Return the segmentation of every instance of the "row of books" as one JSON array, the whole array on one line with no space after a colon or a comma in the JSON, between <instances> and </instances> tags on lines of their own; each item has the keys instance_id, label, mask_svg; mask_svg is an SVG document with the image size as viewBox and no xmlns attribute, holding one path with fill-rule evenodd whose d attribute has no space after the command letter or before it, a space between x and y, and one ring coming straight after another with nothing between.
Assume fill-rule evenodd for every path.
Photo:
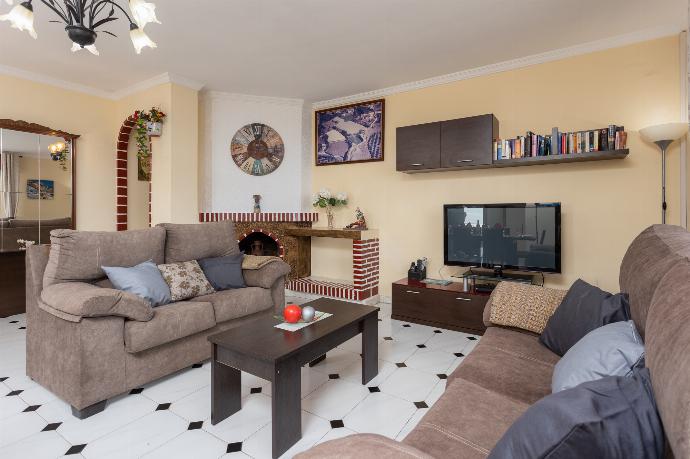
<instances>
[{"instance_id":1,"label":"row of books","mask_svg":"<svg viewBox=\"0 0 690 459\"><path fill-rule=\"evenodd\" d=\"M512 139L499 139L493 143L494 160L542 156L573 154L601 151L605 151L625 149L627 144L627 133L623 126L609 125L608 128L593 130L561 133L556 126L552 130L551 135L539 135L529 131L525 135Z\"/></svg>"}]
</instances>

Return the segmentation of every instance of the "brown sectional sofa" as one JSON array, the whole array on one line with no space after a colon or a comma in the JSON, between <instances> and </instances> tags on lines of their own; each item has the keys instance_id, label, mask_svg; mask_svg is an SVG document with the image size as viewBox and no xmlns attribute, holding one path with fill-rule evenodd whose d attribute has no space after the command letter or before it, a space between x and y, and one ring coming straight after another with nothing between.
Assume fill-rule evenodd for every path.
<instances>
[{"instance_id":1,"label":"brown sectional sofa","mask_svg":"<svg viewBox=\"0 0 690 459\"><path fill-rule=\"evenodd\" d=\"M164 224L151 229L120 232L81 232L70 230L58 230L51 233L51 245L30 246L27 251L27 375L72 405L73 415L83 418L105 409L107 399L211 357L212 348L206 337L213 333L237 327L259 315L281 312L285 302L285 277L290 271L290 266L278 259L255 270L243 271L247 288L227 290L153 308L148 303L129 293L113 290L100 266L131 266L150 259L159 264L239 253L232 221L191 225Z\"/></svg>"},{"instance_id":2,"label":"brown sectional sofa","mask_svg":"<svg viewBox=\"0 0 690 459\"><path fill-rule=\"evenodd\" d=\"M443 395L401 443L376 435L355 435L324 443L299 456L301 459L331 457L359 459L363 457L462 458L485 458L512 423L534 403L551 392L551 375L559 357L540 344L536 334L520 330L500 327L488 322L488 329L476 347L449 378ZM650 370L655 397L667 438L667 456L690 458L690 321L690 233L677 226L655 225L642 232L631 244L623 260L620 271L620 290L630 294L631 312L639 331L645 338L646 364Z\"/></svg>"},{"instance_id":3,"label":"brown sectional sofa","mask_svg":"<svg viewBox=\"0 0 690 459\"><path fill-rule=\"evenodd\" d=\"M0 220L0 251L16 251L23 247L18 244L17 240L21 239L29 241L34 241L37 245L39 242L46 243L50 240L50 231L58 229L72 228L72 219L69 217L63 218L40 220L10 219L4 219Z\"/></svg>"}]
</instances>

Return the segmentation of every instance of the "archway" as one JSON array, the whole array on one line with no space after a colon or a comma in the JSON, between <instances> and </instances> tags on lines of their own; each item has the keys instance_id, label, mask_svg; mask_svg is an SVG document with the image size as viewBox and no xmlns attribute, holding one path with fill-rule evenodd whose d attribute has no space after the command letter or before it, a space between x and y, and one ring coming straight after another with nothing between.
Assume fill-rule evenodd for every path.
<instances>
[{"instance_id":1,"label":"archway","mask_svg":"<svg viewBox=\"0 0 690 459\"><path fill-rule=\"evenodd\" d=\"M133 113L123 123L119 131L117 143L116 162L116 231L123 231L128 229L128 148L131 132L136 124ZM148 186L148 219L149 227L151 224L151 182L149 179ZM152 152L151 145L149 142L149 151Z\"/></svg>"}]
</instances>

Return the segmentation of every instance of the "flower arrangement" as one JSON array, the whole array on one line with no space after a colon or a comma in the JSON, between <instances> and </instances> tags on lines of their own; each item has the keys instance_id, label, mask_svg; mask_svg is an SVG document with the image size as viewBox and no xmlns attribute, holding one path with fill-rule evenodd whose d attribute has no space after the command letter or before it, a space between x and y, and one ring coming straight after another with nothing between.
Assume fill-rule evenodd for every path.
<instances>
[{"instance_id":1,"label":"flower arrangement","mask_svg":"<svg viewBox=\"0 0 690 459\"><path fill-rule=\"evenodd\" d=\"M341 192L334 196L329 189L323 187L313 198L313 206L316 207L325 208L326 210L328 221L328 228L333 230L334 226L333 221L334 216L333 212L333 208L339 206L345 206L348 202L347 193Z\"/></svg>"},{"instance_id":2,"label":"flower arrangement","mask_svg":"<svg viewBox=\"0 0 690 459\"><path fill-rule=\"evenodd\" d=\"M17 242L20 250L26 250L28 246L34 245L35 243L35 241L21 239L17 239Z\"/></svg>"},{"instance_id":3,"label":"flower arrangement","mask_svg":"<svg viewBox=\"0 0 690 459\"><path fill-rule=\"evenodd\" d=\"M153 107L149 112L138 110L134 113L134 119L136 126L137 157L144 159L150 156L149 144L148 123L162 123L162 122L166 115L160 109Z\"/></svg>"}]
</instances>

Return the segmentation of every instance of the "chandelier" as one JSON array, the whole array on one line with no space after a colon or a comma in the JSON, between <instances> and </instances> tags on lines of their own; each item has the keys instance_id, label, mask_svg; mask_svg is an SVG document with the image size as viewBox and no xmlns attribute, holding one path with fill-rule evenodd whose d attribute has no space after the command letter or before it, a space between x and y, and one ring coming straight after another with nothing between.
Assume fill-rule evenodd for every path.
<instances>
[{"instance_id":1,"label":"chandelier","mask_svg":"<svg viewBox=\"0 0 690 459\"><path fill-rule=\"evenodd\" d=\"M102 27L118 19L117 15L122 14L129 22L130 38L138 55L144 47L156 48L157 46L146 34L143 29L145 25L152 22L160 24L156 17L154 4L143 0L128 0L129 13L119 4L114 0L39 0L60 19L48 21L65 24L65 30L73 44L71 50L74 52L85 49L96 55L100 54L94 45L99 32L116 37L114 33L107 30L102 30ZM9 21L12 27L22 31L27 31L35 40L37 36L34 26L34 18L32 0L25 0L12 8L8 14L0 15L0 21ZM12 5L14 0L4 0L7 4Z\"/></svg>"}]
</instances>

